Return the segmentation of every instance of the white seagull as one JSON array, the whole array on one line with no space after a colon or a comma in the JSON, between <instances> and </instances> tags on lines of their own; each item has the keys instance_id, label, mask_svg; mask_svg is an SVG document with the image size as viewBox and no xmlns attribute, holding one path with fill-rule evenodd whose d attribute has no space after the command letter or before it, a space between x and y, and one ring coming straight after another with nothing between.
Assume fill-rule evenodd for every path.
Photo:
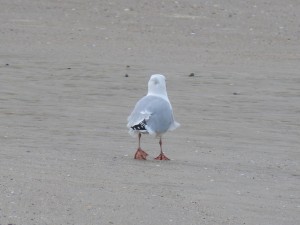
<instances>
[{"instance_id":1,"label":"white seagull","mask_svg":"<svg viewBox=\"0 0 300 225\"><path fill-rule=\"evenodd\" d=\"M135 159L146 160L147 153L141 149L140 144L140 139L142 133L153 135L160 138L159 142L160 146L160 155L154 159L159 160L170 160L164 154L162 150L162 136L165 132L174 130L181 125L175 121L171 104L168 97L166 87L166 80L165 76L158 74L153 74L148 83L148 91L147 95L140 99L136 104L134 109L128 118L128 122L127 126L129 130L130 135L134 136L138 135L138 148L136 152L134 157Z\"/></svg>"}]
</instances>

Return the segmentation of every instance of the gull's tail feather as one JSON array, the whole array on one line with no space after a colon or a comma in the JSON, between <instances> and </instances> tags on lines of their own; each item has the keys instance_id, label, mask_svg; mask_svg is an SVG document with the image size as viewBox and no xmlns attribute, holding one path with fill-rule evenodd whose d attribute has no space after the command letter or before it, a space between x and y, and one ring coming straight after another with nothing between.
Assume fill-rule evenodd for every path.
<instances>
[{"instance_id":1,"label":"gull's tail feather","mask_svg":"<svg viewBox=\"0 0 300 225\"><path fill-rule=\"evenodd\" d=\"M170 127L168 130L171 131L175 130L176 128L180 127L180 124L178 122L174 121L174 122Z\"/></svg>"}]
</instances>

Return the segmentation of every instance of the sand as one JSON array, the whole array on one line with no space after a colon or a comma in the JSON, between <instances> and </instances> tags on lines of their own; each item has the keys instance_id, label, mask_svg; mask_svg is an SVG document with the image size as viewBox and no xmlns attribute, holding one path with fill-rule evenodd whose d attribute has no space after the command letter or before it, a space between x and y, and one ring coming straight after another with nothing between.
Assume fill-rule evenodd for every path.
<instances>
[{"instance_id":1,"label":"sand","mask_svg":"<svg viewBox=\"0 0 300 225\"><path fill-rule=\"evenodd\" d=\"M297 0L249 1L137 1L55 0L51 1L41 0L2 0L0 10L0 225L86 224L176 224L293 225L300 224L300 73L300 6ZM152 73L163 73L167 78L168 94L173 106L176 120L182 124L180 128L163 136L164 150L171 161L157 161L152 159L159 154L158 139L148 136L142 136L142 146L149 154L148 161L135 161L133 157L138 142L127 133L126 120L136 101L146 93L148 79Z\"/></svg>"}]
</instances>

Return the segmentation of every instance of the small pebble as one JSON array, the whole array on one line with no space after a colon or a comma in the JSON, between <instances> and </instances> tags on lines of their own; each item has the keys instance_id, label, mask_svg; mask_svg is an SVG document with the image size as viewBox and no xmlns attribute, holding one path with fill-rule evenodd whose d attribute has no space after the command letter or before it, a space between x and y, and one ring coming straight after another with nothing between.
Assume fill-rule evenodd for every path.
<instances>
[{"instance_id":1,"label":"small pebble","mask_svg":"<svg viewBox=\"0 0 300 225\"><path fill-rule=\"evenodd\" d=\"M9 66L8 62L7 64L4 65Z\"/></svg>"},{"instance_id":2,"label":"small pebble","mask_svg":"<svg viewBox=\"0 0 300 225\"><path fill-rule=\"evenodd\" d=\"M130 65L127 65L126 68L130 68Z\"/></svg>"},{"instance_id":3,"label":"small pebble","mask_svg":"<svg viewBox=\"0 0 300 225\"><path fill-rule=\"evenodd\" d=\"M194 77L194 73L192 73L188 76L190 77Z\"/></svg>"},{"instance_id":4,"label":"small pebble","mask_svg":"<svg viewBox=\"0 0 300 225\"><path fill-rule=\"evenodd\" d=\"M125 74L125 77L129 77L129 75L127 74Z\"/></svg>"}]
</instances>

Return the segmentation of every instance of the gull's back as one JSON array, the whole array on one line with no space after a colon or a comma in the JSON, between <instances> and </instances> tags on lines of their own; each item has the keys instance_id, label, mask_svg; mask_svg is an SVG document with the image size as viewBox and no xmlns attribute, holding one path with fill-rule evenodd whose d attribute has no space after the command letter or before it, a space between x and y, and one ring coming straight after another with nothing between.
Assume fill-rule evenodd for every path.
<instances>
[{"instance_id":1,"label":"gull's back","mask_svg":"<svg viewBox=\"0 0 300 225\"><path fill-rule=\"evenodd\" d=\"M164 99L160 97L151 95L147 95L138 101L132 113L128 118L128 122L127 127L129 128L133 126L138 124L144 120L146 121L147 127L146 125L147 130L150 134L154 134L159 135L168 131L171 127L175 125L172 109L170 103Z\"/></svg>"}]
</instances>

